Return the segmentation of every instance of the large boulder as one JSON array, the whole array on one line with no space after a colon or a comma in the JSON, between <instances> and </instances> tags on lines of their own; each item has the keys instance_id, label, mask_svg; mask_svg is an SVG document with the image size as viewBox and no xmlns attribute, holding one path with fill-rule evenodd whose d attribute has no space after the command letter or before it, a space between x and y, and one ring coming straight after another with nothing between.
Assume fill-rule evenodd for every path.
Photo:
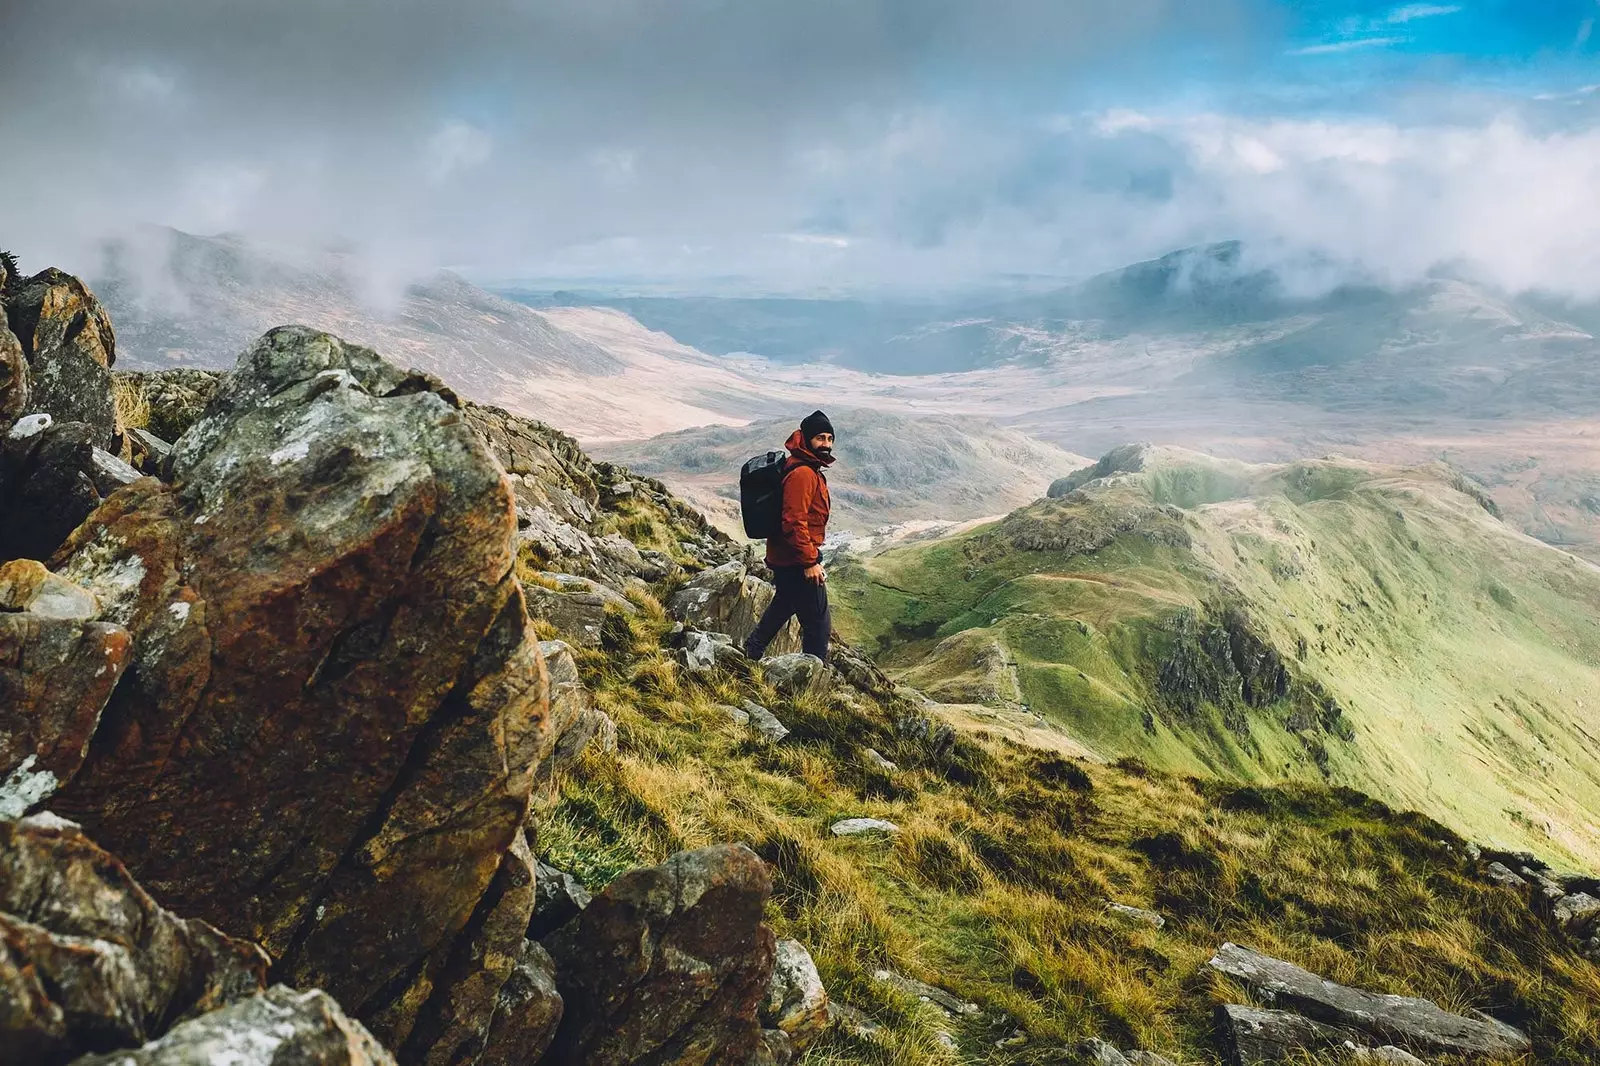
<instances>
[{"instance_id":1,"label":"large boulder","mask_svg":"<svg viewBox=\"0 0 1600 1066\"><path fill-rule=\"evenodd\" d=\"M255 993L264 985L268 959L255 945L232 940L202 921L180 919L157 904L113 857L88 840L77 826L48 813L13 821L0 820L0 1045L9 1066L53 1066L89 1052L134 1047L160 1035L172 1022L192 1017Z\"/></svg>"},{"instance_id":2,"label":"large boulder","mask_svg":"<svg viewBox=\"0 0 1600 1066\"><path fill-rule=\"evenodd\" d=\"M829 1000L814 962L802 944L792 939L777 940L774 968L760 1016L763 1026L783 1031L789 1038L795 1050L802 1051L830 1026Z\"/></svg>"},{"instance_id":3,"label":"large boulder","mask_svg":"<svg viewBox=\"0 0 1600 1066\"><path fill-rule=\"evenodd\" d=\"M348 1017L333 998L317 989L304 992L278 985L248 999L179 1025L161 1038L136 1049L82 1058L73 1066L394 1066L395 1060L360 1023Z\"/></svg>"},{"instance_id":4,"label":"large boulder","mask_svg":"<svg viewBox=\"0 0 1600 1066\"><path fill-rule=\"evenodd\" d=\"M558 1066L665 1066L678 1063L744 1065L756 1051L761 1034L756 1015L767 991L774 958L774 936L761 919L772 881L764 863L743 845L720 845L675 855L662 865L624 873L590 903L579 918L547 941L555 960L566 1012L547 1061Z\"/></svg>"},{"instance_id":5,"label":"large boulder","mask_svg":"<svg viewBox=\"0 0 1600 1066\"><path fill-rule=\"evenodd\" d=\"M19 419L0 440L0 560L23 558L47 559L101 502L102 494L97 485L95 430L85 423L57 421L42 411Z\"/></svg>"},{"instance_id":6,"label":"large boulder","mask_svg":"<svg viewBox=\"0 0 1600 1066\"><path fill-rule=\"evenodd\" d=\"M106 703L131 657L131 637L121 625L99 621L99 605L92 594L51 572L35 560L16 560L0 565L0 783L0 817L17 817L75 775L83 761Z\"/></svg>"},{"instance_id":7,"label":"large boulder","mask_svg":"<svg viewBox=\"0 0 1600 1066\"><path fill-rule=\"evenodd\" d=\"M469 925L525 818L545 724L547 675L512 569L514 515L507 481L451 400L426 378L398 370L370 351L303 327L269 331L247 354L173 450L171 486L146 478L112 495L55 558L60 573L97 595L105 614L135 636L134 663L114 693L82 770L56 800L172 906L264 944L278 958L277 973L303 987L322 986L360 1017L406 1032L433 997L447 997L452 943L477 932Z\"/></svg>"},{"instance_id":8,"label":"large boulder","mask_svg":"<svg viewBox=\"0 0 1600 1066\"><path fill-rule=\"evenodd\" d=\"M1353 1031L1316 1022L1293 1013L1234 1004L1216 1006L1214 1025L1224 1063L1228 1066L1255 1066L1259 1064L1296 1061L1312 1056L1330 1054L1361 1038Z\"/></svg>"},{"instance_id":9,"label":"large boulder","mask_svg":"<svg viewBox=\"0 0 1600 1066\"><path fill-rule=\"evenodd\" d=\"M27 410L48 413L58 422L79 422L89 426L92 443L106 449L113 447L118 431L112 396L110 369L115 360L115 341L110 321L101 305L80 280L53 268L7 286L4 301L11 334L15 335L28 362L31 394Z\"/></svg>"},{"instance_id":10,"label":"large boulder","mask_svg":"<svg viewBox=\"0 0 1600 1066\"><path fill-rule=\"evenodd\" d=\"M758 621L776 595L773 586L750 573L743 562L736 560L700 572L669 597L668 610L674 618L700 630L726 634L740 646L754 630ZM791 619L769 646L768 651L776 655L797 652L801 646L801 635L797 620Z\"/></svg>"},{"instance_id":11,"label":"large boulder","mask_svg":"<svg viewBox=\"0 0 1600 1066\"><path fill-rule=\"evenodd\" d=\"M1378 994L1338 985L1294 965L1227 942L1208 963L1210 968L1243 984L1276 1007L1291 1010L1326 1025L1344 1027L1421 1054L1445 1054L1480 1059L1516 1059L1530 1051L1531 1043L1524 1032L1484 1015L1466 1017L1448 1013L1430 1001L1411 997Z\"/></svg>"},{"instance_id":12,"label":"large boulder","mask_svg":"<svg viewBox=\"0 0 1600 1066\"><path fill-rule=\"evenodd\" d=\"M20 342L10 330L4 303L0 300L0 432L4 431L16 420L28 412L31 394L28 363Z\"/></svg>"},{"instance_id":13,"label":"large boulder","mask_svg":"<svg viewBox=\"0 0 1600 1066\"><path fill-rule=\"evenodd\" d=\"M830 686L829 672L823 661L815 656L803 653L791 653L763 659L761 664L764 680L781 695L790 700L818 697L826 693Z\"/></svg>"}]
</instances>

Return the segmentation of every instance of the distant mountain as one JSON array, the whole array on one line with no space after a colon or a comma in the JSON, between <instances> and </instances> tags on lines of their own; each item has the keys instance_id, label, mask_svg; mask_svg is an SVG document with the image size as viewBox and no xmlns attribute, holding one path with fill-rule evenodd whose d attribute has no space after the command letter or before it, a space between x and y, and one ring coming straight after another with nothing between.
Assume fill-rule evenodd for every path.
<instances>
[{"instance_id":1,"label":"distant mountain","mask_svg":"<svg viewBox=\"0 0 1600 1066\"><path fill-rule=\"evenodd\" d=\"M839 432L838 463L829 470L836 529L863 532L888 524L932 517L955 521L1000 514L1040 497L1053 479L1090 464L1085 458L982 419L941 415L912 416L862 410L837 409L829 412ZM764 421L741 427L711 426L677 432L637 442L600 446L596 453L660 479L732 530L737 527L737 470L745 460L764 451L778 449L795 426L789 421Z\"/></svg>"}]
</instances>

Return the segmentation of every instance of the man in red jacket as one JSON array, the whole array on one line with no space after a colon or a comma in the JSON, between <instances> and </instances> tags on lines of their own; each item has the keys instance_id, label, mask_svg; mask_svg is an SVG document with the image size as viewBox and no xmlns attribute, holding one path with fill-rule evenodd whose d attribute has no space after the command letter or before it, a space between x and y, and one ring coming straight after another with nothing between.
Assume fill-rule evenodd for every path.
<instances>
[{"instance_id":1,"label":"man in red jacket","mask_svg":"<svg viewBox=\"0 0 1600 1066\"><path fill-rule=\"evenodd\" d=\"M827 660L831 623L821 555L830 509L830 498L824 469L833 463L834 426L820 409L807 416L785 444L788 452L783 483L782 516L778 535L768 540L766 562L773 573L777 594L745 644L744 651L751 659L758 659L791 617L798 616L802 630L804 652Z\"/></svg>"}]
</instances>

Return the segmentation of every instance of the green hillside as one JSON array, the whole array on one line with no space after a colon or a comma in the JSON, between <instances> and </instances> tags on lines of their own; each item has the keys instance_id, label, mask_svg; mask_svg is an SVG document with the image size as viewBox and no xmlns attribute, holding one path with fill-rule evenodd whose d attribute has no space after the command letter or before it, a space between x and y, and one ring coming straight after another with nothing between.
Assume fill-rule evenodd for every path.
<instances>
[{"instance_id":1,"label":"green hillside","mask_svg":"<svg viewBox=\"0 0 1600 1066\"><path fill-rule=\"evenodd\" d=\"M1334 458L1273 467L1228 463L1173 449L1121 448L1051 498L966 534L844 561L831 574L841 629L870 647L904 680L944 703L986 703L992 712L1032 711L1108 760L1132 754L1160 768L1242 781L1325 780L1425 811L1471 836L1594 862L1600 853L1600 569L1511 531L1472 487L1445 468L1395 469Z\"/></svg>"}]
</instances>

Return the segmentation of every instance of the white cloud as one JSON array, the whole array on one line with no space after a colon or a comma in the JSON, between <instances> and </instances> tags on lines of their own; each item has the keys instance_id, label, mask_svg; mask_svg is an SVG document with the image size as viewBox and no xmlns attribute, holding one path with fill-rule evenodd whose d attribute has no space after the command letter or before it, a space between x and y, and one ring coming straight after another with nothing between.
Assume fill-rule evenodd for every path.
<instances>
[{"instance_id":1,"label":"white cloud","mask_svg":"<svg viewBox=\"0 0 1600 1066\"><path fill-rule=\"evenodd\" d=\"M1388 47L1405 42L1405 38L1390 36L1361 38L1324 42L1292 49L1287 54L1294 56L1308 56L1343 53L1362 49Z\"/></svg>"},{"instance_id":2,"label":"white cloud","mask_svg":"<svg viewBox=\"0 0 1600 1066\"><path fill-rule=\"evenodd\" d=\"M1402 24L1418 20L1455 14L1462 10L1461 5L1446 5L1423 3L1415 3L1401 6L1390 11L1385 20L1391 24Z\"/></svg>"},{"instance_id":3,"label":"white cloud","mask_svg":"<svg viewBox=\"0 0 1600 1066\"><path fill-rule=\"evenodd\" d=\"M429 181L435 184L443 183L459 175L477 168L486 162L492 153L493 140L486 132L466 122L454 120L447 122L430 137L425 148L425 171Z\"/></svg>"}]
</instances>

